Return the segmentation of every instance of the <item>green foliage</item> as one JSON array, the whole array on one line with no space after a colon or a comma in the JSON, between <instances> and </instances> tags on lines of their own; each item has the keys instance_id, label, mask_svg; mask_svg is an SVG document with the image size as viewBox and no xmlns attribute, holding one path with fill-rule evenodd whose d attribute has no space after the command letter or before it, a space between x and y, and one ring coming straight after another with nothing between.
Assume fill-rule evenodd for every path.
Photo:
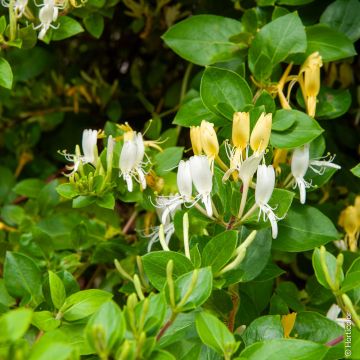
<instances>
[{"instance_id":1,"label":"green foliage","mask_svg":"<svg viewBox=\"0 0 360 360\"><path fill-rule=\"evenodd\" d=\"M264 0L244 1L102 0L12 1L2 1L0 22L0 359L61 360L92 359L138 360L323 359L360 358L360 259L359 255L360 171L358 156L360 107L357 84L360 4L358 0ZM351 355L346 346L351 325Z\"/></svg>"}]
</instances>

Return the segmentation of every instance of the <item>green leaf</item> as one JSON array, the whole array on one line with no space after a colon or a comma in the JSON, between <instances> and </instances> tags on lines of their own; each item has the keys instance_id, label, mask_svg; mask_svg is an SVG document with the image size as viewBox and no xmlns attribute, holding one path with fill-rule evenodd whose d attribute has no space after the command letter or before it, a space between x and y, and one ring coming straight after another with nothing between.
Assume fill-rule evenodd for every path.
<instances>
[{"instance_id":1,"label":"green leaf","mask_svg":"<svg viewBox=\"0 0 360 360\"><path fill-rule=\"evenodd\" d=\"M40 270L37 265L32 259L25 255L20 253L7 251L4 266L4 275L5 285L10 295L17 298L21 298L25 301L30 301L37 306L42 300L42 288L41 290L42 279Z\"/></svg>"},{"instance_id":2,"label":"green leaf","mask_svg":"<svg viewBox=\"0 0 360 360\"><path fill-rule=\"evenodd\" d=\"M101 290L93 289L86 290L80 291L69 296L59 311L63 314L63 318L68 321L73 321L81 319L86 317L92 314L105 302L111 299L113 295L111 293Z\"/></svg>"},{"instance_id":3,"label":"green leaf","mask_svg":"<svg viewBox=\"0 0 360 360\"><path fill-rule=\"evenodd\" d=\"M272 240L271 235L268 229L263 229L258 231L255 238L251 244L247 248L245 257L241 263L236 268L225 273L223 276L226 280L225 286L227 286L234 283L251 281L259 275L265 267L270 256L271 246ZM249 234L250 232L243 227L240 234L241 242L243 242Z\"/></svg>"},{"instance_id":4,"label":"green leaf","mask_svg":"<svg viewBox=\"0 0 360 360\"><path fill-rule=\"evenodd\" d=\"M216 273L222 269L228 262L232 257L236 247L237 241L237 231L227 231L219 234L211 239L205 246L202 252L202 266L211 266L213 273Z\"/></svg>"},{"instance_id":5,"label":"green leaf","mask_svg":"<svg viewBox=\"0 0 360 360\"><path fill-rule=\"evenodd\" d=\"M75 350L72 345L63 341L58 341L50 332L41 337L41 339L37 342L36 342L31 350L31 353L28 359L31 360L47 360L51 359L62 360L68 360L74 358L72 354Z\"/></svg>"},{"instance_id":6,"label":"green leaf","mask_svg":"<svg viewBox=\"0 0 360 360\"><path fill-rule=\"evenodd\" d=\"M21 308L17 308L19 309L12 310L4 314L0 318L0 343L5 342L13 342L21 338L26 332L30 326L33 313L32 309Z\"/></svg>"},{"instance_id":7,"label":"green leaf","mask_svg":"<svg viewBox=\"0 0 360 360\"><path fill-rule=\"evenodd\" d=\"M97 197L93 196L85 196L81 195L73 199L72 204L73 208L82 208L90 205L97 201Z\"/></svg>"},{"instance_id":8,"label":"green leaf","mask_svg":"<svg viewBox=\"0 0 360 360\"><path fill-rule=\"evenodd\" d=\"M69 199L71 199L79 195L79 193L75 185L71 183L63 183L65 184L61 184L56 187L56 191L63 197Z\"/></svg>"},{"instance_id":9,"label":"green leaf","mask_svg":"<svg viewBox=\"0 0 360 360\"><path fill-rule=\"evenodd\" d=\"M83 20L86 30L93 36L98 39L100 38L103 32L104 28L104 18L98 13L92 13Z\"/></svg>"},{"instance_id":10,"label":"green leaf","mask_svg":"<svg viewBox=\"0 0 360 360\"><path fill-rule=\"evenodd\" d=\"M337 1L330 3L323 13L320 18L320 23L324 23L333 28L338 30L346 35L353 42L357 41L360 37L360 28L358 22L360 11L360 4L358 0L337 0Z\"/></svg>"},{"instance_id":11,"label":"green leaf","mask_svg":"<svg viewBox=\"0 0 360 360\"><path fill-rule=\"evenodd\" d=\"M285 360L308 359L323 359L328 350L326 346L305 340L287 339L274 339L266 341L255 343L242 351L240 355L241 359L252 360Z\"/></svg>"},{"instance_id":12,"label":"green leaf","mask_svg":"<svg viewBox=\"0 0 360 360\"><path fill-rule=\"evenodd\" d=\"M196 315L196 329L203 343L205 344L219 353L224 355L225 359L230 359L232 354L235 352L238 346L233 335L227 328L218 318L213 315L205 312L201 312Z\"/></svg>"},{"instance_id":13,"label":"green leaf","mask_svg":"<svg viewBox=\"0 0 360 360\"><path fill-rule=\"evenodd\" d=\"M313 251L312 262L316 277L319 283L326 288L329 289L331 288L326 279L326 277L324 271L322 267L321 262L320 250L317 248ZM326 251L325 254L325 259L326 267L330 276L332 283L335 283L336 265L336 260L335 256L330 253ZM344 275L342 269L341 272L341 282L344 278Z\"/></svg>"},{"instance_id":14,"label":"green leaf","mask_svg":"<svg viewBox=\"0 0 360 360\"><path fill-rule=\"evenodd\" d=\"M228 121L215 115L209 110L205 107L200 97L196 97L183 103L180 108L175 117L173 124L180 125L185 127L196 126L200 125L202 120L206 119L209 122L213 123L217 126L220 126L228 124Z\"/></svg>"},{"instance_id":15,"label":"green leaf","mask_svg":"<svg viewBox=\"0 0 360 360\"><path fill-rule=\"evenodd\" d=\"M0 17L0 34L3 34L6 28L7 24L6 18L5 15L4 15Z\"/></svg>"},{"instance_id":16,"label":"green leaf","mask_svg":"<svg viewBox=\"0 0 360 360\"><path fill-rule=\"evenodd\" d=\"M273 127L275 127L271 134L270 143L277 148L295 148L312 141L324 131L316 121L304 113L296 110L289 110L283 109L277 111L273 120ZM275 131L275 129L280 129L287 129L283 131ZM288 126L292 121L292 125Z\"/></svg>"},{"instance_id":17,"label":"green leaf","mask_svg":"<svg viewBox=\"0 0 360 360\"><path fill-rule=\"evenodd\" d=\"M19 206L15 205L5 205L1 210L1 217L7 224L12 225L19 225L23 220L25 216L25 212L23 208Z\"/></svg>"},{"instance_id":18,"label":"green leaf","mask_svg":"<svg viewBox=\"0 0 360 360\"><path fill-rule=\"evenodd\" d=\"M142 258L142 260L145 272L151 283L157 290L161 291L164 286L166 282L166 270L167 264L169 260L173 260L174 264L173 274L174 278L176 278L192 270L193 266L190 260L182 254L170 251L157 251L146 254Z\"/></svg>"},{"instance_id":19,"label":"green leaf","mask_svg":"<svg viewBox=\"0 0 360 360\"><path fill-rule=\"evenodd\" d=\"M155 169L157 175L161 176L167 173L175 168L179 163L182 158L183 153L184 149L183 147L169 147L163 150L163 152L159 152L155 157L156 164Z\"/></svg>"},{"instance_id":20,"label":"green leaf","mask_svg":"<svg viewBox=\"0 0 360 360\"><path fill-rule=\"evenodd\" d=\"M275 264L270 260L262 271L254 280L254 281L261 282L266 281L271 279L280 277L282 274L286 273L286 272Z\"/></svg>"},{"instance_id":21,"label":"green leaf","mask_svg":"<svg viewBox=\"0 0 360 360\"><path fill-rule=\"evenodd\" d=\"M12 70L9 63L4 58L0 57L0 86L1 86L7 89L11 89L12 88L13 80L13 75Z\"/></svg>"},{"instance_id":22,"label":"green leaf","mask_svg":"<svg viewBox=\"0 0 360 360\"><path fill-rule=\"evenodd\" d=\"M344 331L335 321L331 320L324 316L316 312L302 311L297 314L296 320L291 334L297 338L301 339L314 341L314 342L326 344L328 342L337 338L342 335L343 335Z\"/></svg>"},{"instance_id":23,"label":"green leaf","mask_svg":"<svg viewBox=\"0 0 360 360\"><path fill-rule=\"evenodd\" d=\"M264 26L256 35L250 47L249 54L249 68L256 78L261 79L265 77L269 77L271 73L268 63L269 63L273 66L285 60L289 55L301 52L305 52L306 48L306 35L304 27L299 17L296 12L280 17ZM265 66L265 72L261 69Z\"/></svg>"},{"instance_id":24,"label":"green leaf","mask_svg":"<svg viewBox=\"0 0 360 360\"><path fill-rule=\"evenodd\" d=\"M245 79L233 71L214 67L208 67L204 72L201 81L200 93L203 103L210 111L219 116L224 115L218 110L217 105L222 103L229 105L234 112L243 110L245 106L252 103L252 93L250 88ZM232 121L232 117L228 120Z\"/></svg>"},{"instance_id":25,"label":"green leaf","mask_svg":"<svg viewBox=\"0 0 360 360\"><path fill-rule=\"evenodd\" d=\"M43 188L44 184L44 182L38 179L25 179L27 180L23 180L16 184L16 185L13 189L14 192L19 195L25 196L31 198L37 198L41 189Z\"/></svg>"},{"instance_id":26,"label":"green leaf","mask_svg":"<svg viewBox=\"0 0 360 360\"><path fill-rule=\"evenodd\" d=\"M330 219L317 209L306 205L293 204L285 219L279 222L279 233L277 239L274 240L272 244L273 249L291 252L298 252L311 250L318 246L323 245L338 238L338 232Z\"/></svg>"},{"instance_id":27,"label":"green leaf","mask_svg":"<svg viewBox=\"0 0 360 360\"><path fill-rule=\"evenodd\" d=\"M356 52L352 43L348 37L341 32L335 29L323 24L317 24L306 28L306 32L308 41L308 46L306 52L306 56L308 56L314 52L318 51L322 57L323 62L327 62L339 60L347 58L356 55Z\"/></svg>"},{"instance_id":28,"label":"green leaf","mask_svg":"<svg viewBox=\"0 0 360 360\"><path fill-rule=\"evenodd\" d=\"M38 329L46 332L49 331L53 330L59 327L61 323L60 319L55 319L53 314L49 311L40 311L34 313L32 319L32 324L38 328Z\"/></svg>"},{"instance_id":29,"label":"green leaf","mask_svg":"<svg viewBox=\"0 0 360 360\"><path fill-rule=\"evenodd\" d=\"M58 275L51 271L49 271L49 282L51 298L54 305L56 309L60 309L64 303L66 298L66 293L64 285L62 281Z\"/></svg>"},{"instance_id":30,"label":"green leaf","mask_svg":"<svg viewBox=\"0 0 360 360\"><path fill-rule=\"evenodd\" d=\"M350 170L355 176L360 177L360 163L358 164Z\"/></svg>"},{"instance_id":31,"label":"green leaf","mask_svg":"<svg viewBox=\"0 0 360 360\"><path fill-rule=\"evenodd\" d=\"M342 282L341 291L344 293L356 288L360 287L360 258L357 258L352 264L348 270L345 277L344 281Z\"/></svg>"},{"instance_id":32,"label":"green leaf","mask_svg":"<svg viewBox=\"0 0 360 360\"><path fill-rule=\"evenodd\" d=\"M246 329L242 336L244 342L246 347L251 345L254 343L267 340L280 338L284 338L284 332L280 317L279 315L268 315L266 316L262 316L254 320Z\"/></svg>"},{"instance_id":33,"label":"green leaf","mask_svg":"<svg viewBox=\"0 0 360 360\"><path fill-rule=\"evenodd\" d=\"M110 354L116 343L120 343L124 335L126 327L124 318L119 306L112 301L107 301L92 315L87 324L85 329L86 339L91 349L95 350L101 348Z\"/></svg>"},{"instance_id":34,"label":"green leaf","mask_svg":"<svg viewBox=\"0 0 360 360\"><path fill-rule=\"evenodd\" d=\"M315 0L277 0L277 4L281 5L296 6L301 6L312 2Z\"/></svg>"},{"instance_id":35,"label":"green leaf","mask_svg":"<svg viewBox=\"0 0 360 360\"><path fill-rule=\"evenodd\" d=\"M175 299L177 306L184 297L192 286L192 290L190 294L180 308L182 312L194 309L200 306L210 297L212 289L212 282L213 278L210 266L205 268L196 269L183 275L176 279L175 284ZM195 283L192 283L194 278L196 279ZM168 287L167 290L167 296L168 294Z\"/></svg>"},{"instance_id":36,"label":"green leaf","mask_svg":"<svg viewBox=\"0 0 360 360\"><path fill-rule=\"evenodd\" d=\"M235 53L238 48L236 44L230 41L230 38L238 34L243 30L240 22L236 20L219 16L211 15L197 15L182 21L171 27L162 37L166 44L176 53L183 58L198 65L209 65L217 62L229 60L235 57Z\"/></svg>"},{"instance_id":37,"label":"green leaf","mask_svg":"<svg viewBox=\"0 0 360 360\"><path fill-rule=\"evenodd\" d=\"M72 18L67 16L61 16L58 20L59 27L58 29L53 31L52 34L51 40L57 41L66 39L84 31L83 27L81 26L79 22Z\"/></svg>"},{"instance_id":38,"label":"green leaf","mask_svg":"<svg viewBox=\"0 0 360 360\"><path fill-rule=\"evenodd\" d=\"M111 193L106 193L106 194L102 196L97 198L96 203L100 207L108 209L113 210L115 206L115 198L113 194Z\"/></svg>"}]
</instances>

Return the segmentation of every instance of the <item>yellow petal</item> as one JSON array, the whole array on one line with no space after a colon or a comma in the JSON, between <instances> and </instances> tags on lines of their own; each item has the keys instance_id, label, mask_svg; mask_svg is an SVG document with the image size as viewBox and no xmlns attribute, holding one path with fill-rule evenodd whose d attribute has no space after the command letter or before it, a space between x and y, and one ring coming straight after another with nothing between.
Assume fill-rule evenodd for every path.
<instances>
[{"instance_id":1,"label":"yellow petal","mask_svg":"<svg viewBox=\"0 0 360 360\"><path fill-rule=\"evenodd\" d=\"M290 336L290 334L295 324L297 314L298 313L294 312L289 314L281 316L281 323L283 327L284 331L284 336L285 338L289 338Z\"/></svg>"},{"instance_id":2,"label":"yellow petal","mask_svg":"<svg viewBox=\"0 0 360 360\"><path fill-rule=\"evenodd\" d=\"M201 130L199 126L192 126L190 129L190 137L193 151L194 155L200 155L202 152L201 133Z\"/></svg>"},{"instance_id":3,"label":"yellow petal","mask_svg":"<svg viewBox=\"0 0 360 360\"><path fill-rule=\"evenodd\" d=\"M263 152L267 148L269 141L271 132L272 120L272 114L270 113L268 114L262 113L255 126L251 134L250 141L250 145L253 151L259 153Z\"/></svg>"},{"instance_id":4,"label":"yellow petal","mask_svg":"<svg viewBox=\"0 0 360 360\"><path fill-rule=\"evenodd\" d=\"M249 141L250 133L250 122L249 113L247 112L235 112L233 116L232 137L232 141L234 146L240 149L244 149Z\"/></svg>"},{"instance_id":5,"label":"yellow petal","mask_svg":"<svg viewBox=\"0 0 360 360\"><path fill-rule=\"evenodd\" d=\"M214 158L218 155L219 149L219 145L216 133L214 129L214 124L208 122L204 120L203 120L200 127L201 133L201 140L202 148L206 155L210 158Z\"/></svg>"}]
</instances>

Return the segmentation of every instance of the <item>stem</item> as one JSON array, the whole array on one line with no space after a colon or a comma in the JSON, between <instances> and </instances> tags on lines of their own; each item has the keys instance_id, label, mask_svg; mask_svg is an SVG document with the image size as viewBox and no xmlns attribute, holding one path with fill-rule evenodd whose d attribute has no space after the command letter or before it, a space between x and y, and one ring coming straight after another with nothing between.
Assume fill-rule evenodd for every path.
<instances>
[{"instance_id":1,"label":"stem","mask_svg":"<svg viewBox=\"0 0 360 360\"><path fill-rule=\"evenodd\" d=\"M241 219L240 218L241 222L243 222L253 214L254 211L255 213L256 209L257 211L258 205L255 203L244 216Z\"/></svg>"},{"instance_id":2,"label":"stem","mask_svg":"<svg viewBox=\"0 0 360 360\"><path fill-rule=\"evenodd\" d=\"M164 230L163 224L161 224L159 228L159 239L161 246L162 247L164 251L170 251L170 250L167 244L166 243L165 239Z\"/></svg>"},{"instance_id":3,"label":"stem","mask_svg":"<svg viewBox=\"0 0 360 360\"><path fill-rule=\"evenodd\" d=\"M249 182L245 182L247 183L243 183L243 189L240 206L239 209L238 216L237 216L240 220L242 216L244 211L247 199L248 192L249 188Z\"/></svg>"},{"instance_id":4,"label":"stem","mask_svg":"<svg viewBox=\"0 0 360 360\"><path fill-rule=\"evenodd\" d=\"M227 165L223 162L219 156L220 155L216 155L215 158L215 160L222 170L226 172L229 169Z\"/></svg>"},{"instance_id":5,"label":"stem","mask_svg":"<svg viewBox=\"0 0 360 360\"><path fill-rule=\"evenodd\" d=\"M122 232L124 233L122 234L127 234L133 224L135 220L137 215L137 211L135 209L134 212L133 212L128 220L125 225Z\"/></svg>"},{"instance_id":6,"label":"stem","mask_svg":"<svg viewBox=\"0 0 360 360\"><path fill-rule=\"evenodd\" d=\"M228 329L232 332L234 332L235 320L236 315L239 308L240 298L238 292L237 293L238 288L238 284L234 284L234 285L229 286L229 290L231 294L231 298L233 306L233 307L229 315Z\"/></svg>"},{"instance_id":7,"label":"stem","mask_svg":"<svg viewBox=\"0 0 360 360\"><path fill-rule=\"evenodd\" d=\"M9 7L9 12L10 30L10 41L12 41L16 39L17 31L17 21L15 12L14 8L15 2L15 0L10 0Z\"/></svg>"},{"instance_id":8,"label":"stem","mask_svg":"<svg viewBox=\"0 0 360 360\"><path fill-rule=\"evenodd\" d=\"M160 330L156 338L157 341L159 341L166 331L172 324L175 320L178 314L173 312L170 318L164 325Z\"/></svg>"},{"instance_id":9,"label":"stem","mask_svg":"<svg viewBox=\"0 0 360 360\"><path fill-rule=\"evenodd\" d=\"M194 207L201 213L208 218L212 219L210 220L215 220L215 218L211 216L211 217L208 216L206 211L197 203L193 205L195 206Z\"/></svg>"},{"instance_id":10,"label":"stem","mask_svg":"<svg viewBox=\"0 0 360 360\"><path fill-rule=\"evenodd\" d=\"M192 63L189 63L184 74L184 77L182 82L180 96L179 103L181 104L186 94L189 79L193 65Z\"/></svg>"}]
</instances>

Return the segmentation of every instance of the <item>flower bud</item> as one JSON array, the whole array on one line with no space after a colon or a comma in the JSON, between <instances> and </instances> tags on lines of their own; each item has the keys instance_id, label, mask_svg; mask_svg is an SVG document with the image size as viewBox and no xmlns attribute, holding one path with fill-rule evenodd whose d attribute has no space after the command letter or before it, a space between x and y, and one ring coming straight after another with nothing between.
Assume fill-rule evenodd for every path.
<instances>
[{"instance_id":1,"label":"flower bud","mask_svg":"<svg viewBox=\"0 0 360 360\"><path fill-rule=\"evenodd\" d=\"M193 151L194 155L201 155L202 150L201 135L201 131L200 126L192 126L190 129L190 137Z\"/></svg>"},{"instance_id":2,"label":"flower bud","mask_svg":"<svg viewBox=\"0 0 360 360\"><path fill-rule=\"evenodd\" d=\"M250 134L250 122L249 113L247 112L235 112L233 116L232 136L232 140L233 144L236 148L242 149L246 148L247 145L249 140Z\"/></svg>"},{"instance_id":3,"label":"flower bud","mask_svg":"<svg viewBox=\"0 0 360 360\"><path fill-rule=\"evenodd\" d=\"M255 126L252 131L250 139L250 146L254 152L260 153L264 151L268 145L271 133L272 119L272 114L270 113L268 114L262 113Z\"/></svg>"},{"instance_id":4,"label":"flower bud","mask_svg":"<svg viewBox=\"0 0 360 360\"><path fill-rule=\"evenodd\" d=\"M200 129L201 133L201 143L203 150L208 157L213 159L218 155L219 149L219 145L216 133L214 129L214 125L204 120L201 123Z\"/></svg>"}]
</instances>

